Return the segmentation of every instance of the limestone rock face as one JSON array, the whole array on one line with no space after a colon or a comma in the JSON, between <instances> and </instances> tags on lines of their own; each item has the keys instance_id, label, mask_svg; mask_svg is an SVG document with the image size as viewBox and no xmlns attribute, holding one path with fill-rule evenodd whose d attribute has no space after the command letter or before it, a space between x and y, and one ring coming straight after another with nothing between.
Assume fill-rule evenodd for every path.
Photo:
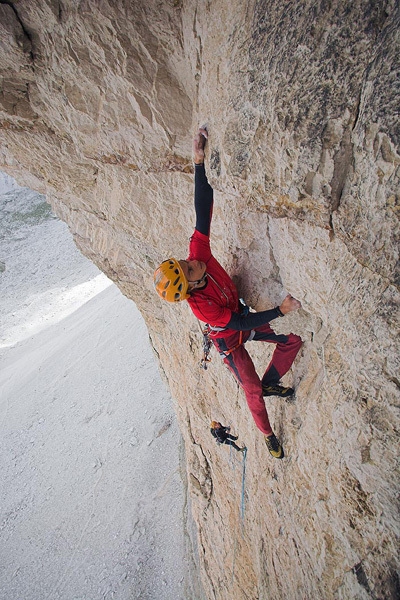
<instances>
[{"instance_id":1,"label":"limestone rock face","mask_svg":"<svg viewBox=\"0 0 400 600\"><path fill-rule=\"evenodd\" d=\"M399 342L398 220L399 216L399 8L395 0L304 0L196 1L22 0L0 4L0 100L1 168L20 182L46 194L56 213L67 222L78 246L139 306L172 393L185 443L193 512L197 524L204 596L211 599L394 599L399 597L398 514ZM207 124L210 134L205 167L216 194L212 238L214 254L237 280L241 294L256 311L277 305L288 291L302 301L303 309L274 323L275 330L300 334L305 344L286 382L297 387L294 402L269 397L267 401L271 421L288 457L278 462L269 456L240 390L215 353L208 371L199 370L202 340L199 327L187 306L163 304L153 292L152 271L167 256L185 257L194 222L191 139L199 124ZM241 459L230 457L228 447L217 447L208 430L210 418L229 424L248 448L244 485ZM263 373L272 351L261 344L248 345L259 373Z\"/></svg>"}]
</instances>

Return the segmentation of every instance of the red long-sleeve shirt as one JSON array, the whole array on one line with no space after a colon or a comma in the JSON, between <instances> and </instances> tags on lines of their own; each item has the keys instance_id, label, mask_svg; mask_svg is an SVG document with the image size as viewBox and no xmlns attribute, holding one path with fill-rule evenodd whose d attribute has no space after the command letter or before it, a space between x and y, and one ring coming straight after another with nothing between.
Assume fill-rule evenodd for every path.
<instances>
[{"instance_id":1,"label":"red long-sleeve shirt","mask_svg":"<svg viewBox=\"0 0 400 600\"><path fill-rule=\"evenodd\" d=\"M230 277L211 253L209 236L205 235L196 229L190 241L188 260L199 260L206 263L207 283L205 289L197 290L187 299L192 311L198 319L208 324L212 327L225 328L231 318L232 312L239 313L239 302L238 293L235 285ZM227 337L235 331L227 328L222 331L211 331L211 337Z\"/></svg>"}]
</instances>

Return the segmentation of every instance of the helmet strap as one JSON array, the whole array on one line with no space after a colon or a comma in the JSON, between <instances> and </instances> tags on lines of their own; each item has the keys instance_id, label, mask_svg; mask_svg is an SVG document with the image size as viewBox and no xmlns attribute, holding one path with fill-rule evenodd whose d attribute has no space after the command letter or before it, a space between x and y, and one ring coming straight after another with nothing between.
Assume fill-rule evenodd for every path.
<instances>
[{"instance_id":1,"label":"helmet strap","mask_svg":"<svg viewBox=\"0 0 400 600\"><path fill-rule=\"evenodd\" d=\"M201 285L206 282L207 277L207 273L205 272L202 278L196 281L188 281L190 289L194 289L199 287Z\"/></svg>"}]
</instances>

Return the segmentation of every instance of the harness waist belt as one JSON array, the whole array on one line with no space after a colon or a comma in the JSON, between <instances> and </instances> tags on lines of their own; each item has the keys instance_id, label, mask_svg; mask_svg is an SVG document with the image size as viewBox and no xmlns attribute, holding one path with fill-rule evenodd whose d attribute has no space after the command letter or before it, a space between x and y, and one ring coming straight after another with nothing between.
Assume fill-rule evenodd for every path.
<instances>
[{"instance_id":1,"label":"harness waist belt","mask_svg":"<svg viewBox=\"0 0 400 600\"><path fill-rule=\"evenodd\" d=\"M238 343L234 348L223 351L220 351L219 353L221 357L226 357L228 356L240 346L242 345L243 336L243 332L241 330L239 333L239 339Z\"/></svg>"}]
</instances>

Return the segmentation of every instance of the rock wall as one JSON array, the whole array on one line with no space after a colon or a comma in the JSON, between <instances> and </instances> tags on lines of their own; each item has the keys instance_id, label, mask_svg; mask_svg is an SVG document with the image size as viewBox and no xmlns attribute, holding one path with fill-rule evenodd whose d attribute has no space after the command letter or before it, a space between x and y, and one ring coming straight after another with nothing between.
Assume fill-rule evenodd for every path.
<instances>
[{"instance_id":1,"label":"rock wall","mask_svg":"<svg viewBox=\"0 0 400 600\"><path fill-rule=\"evenodd\" d=\"M208 599L393 599L399 597L398 516L399 338L398 215L400 169L398 104L399 92L399 9L395 0L295 0L205 1L18 0L0 4L1 93L0 98L1 169L33 188L45 193L57 214L68 223L77 245L138 305L148 325L154 347L176 402L176 409L185 442L193 513L197 524L204 596ZM206 165L216 196L212 236L214 253L236 279L242 295L255 310L273 307L288 291L301 300L304 309L276 323L278 331L299 333L306 343L286 381L297 388L294 402L268 398L270 420L283 442L287 458L275 462L266 451L261 433L255 428L242 393L215 354L207 372L198 369L202 341L199 328L188 307L163 304L152 290L152 271L169 254L184 258L193 225L191 139L198 125L207 123L210 134ZM218 448L208 430L210 417L232 425L248 448L243 498L242 464L223 447ZM259 371L263 371L272 351L248 345Z\"/></svg>"}]
</instances>

